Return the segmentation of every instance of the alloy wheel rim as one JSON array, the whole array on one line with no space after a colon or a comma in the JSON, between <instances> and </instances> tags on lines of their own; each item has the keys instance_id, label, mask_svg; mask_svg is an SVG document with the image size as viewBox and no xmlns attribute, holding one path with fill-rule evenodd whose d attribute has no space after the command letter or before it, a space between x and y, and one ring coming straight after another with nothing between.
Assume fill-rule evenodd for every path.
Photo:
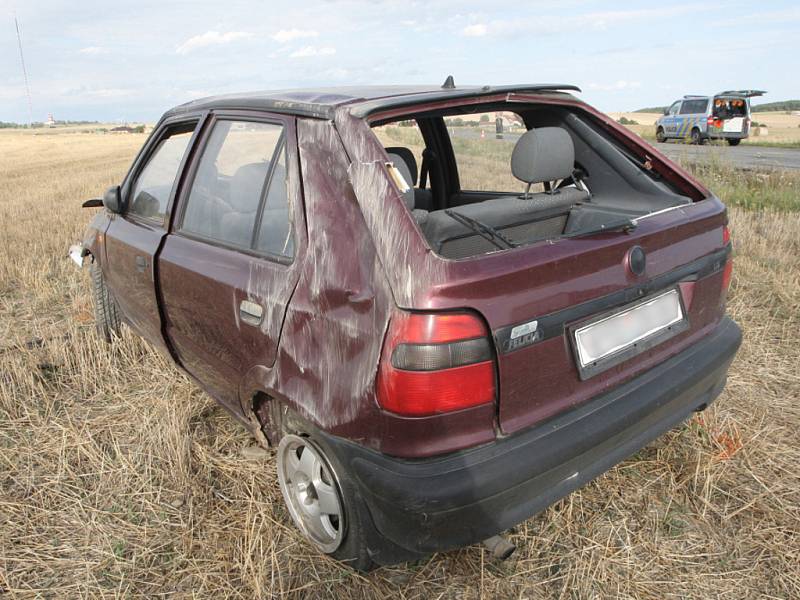
<instances>
[{"instance_id":1,"label":"alloy wheel rim","mask_svg":"<svg viewBox=\"0 0 800 600\"><path fill-rule=\"evenodd\" d=\"M339 547L343 539L345 528L344 507L335 476L321 450L308 439L290 434L283 437L278 447L278 474L281 491L292 518L298 528L323 552L332 553Z\"/></svg>"}]
</instances>

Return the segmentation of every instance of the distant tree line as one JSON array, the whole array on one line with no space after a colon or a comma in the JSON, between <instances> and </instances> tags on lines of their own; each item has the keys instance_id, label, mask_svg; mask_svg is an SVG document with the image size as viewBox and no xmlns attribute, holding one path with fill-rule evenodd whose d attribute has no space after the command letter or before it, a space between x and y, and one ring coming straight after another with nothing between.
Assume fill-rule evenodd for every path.
<instances>
[{"instance_id":1,"label":"distant tree line","mask_svg":"<svg viewBox=\"0 0 800 600\"><path fill-rule=\"evenodd\" d=\"M773 102L752 106L752 112L770 112L793 111L800 110L800 100L789 100L785 101Z\"/></svg>"},{"instance_id":2,"label":"distant tree line","mask_svg":"<svg viewBox=\"0 0 800 600\"><path fill-rule=\"evenodd\" d=\"M482 114L479 121L477 120L467 120L460 117L450 118L445 119L445 124L448 126L458 127L467 126L478 126L481 124L488 124L491 120L488 114Z\"/></svg>"},{"instance_id":3,"label":"distant tree line","mask_svg":"<svg viewBox=\"0 0 800 600\"><path fill-rule=\"evenodd\" d=\"M660 106L656 107L652 107L642 108L633 112L640 113L663 113L667 106Z\"/></svg>"},{"instance_id":4,"label":"distant tree line","mask_svg":"<svg viewBox=\"0 0 800 600\"><path fill-rule=\"evenodd\" d=\"M35 122L31 124L24 123L8 122L0 121L0 129L13 128L21 128L25 129L30 128L36 129L37 128L44 128L47 123L39 122ZM57 120L53 122L56 125L91 125L98 124L98 121L94 121L78 120L74 121L70 120Z\"/></svg>"},{"instance_id":5,"label":"distant tree line","mask_svg":"<svg viewBox=\"0 0 800 600\"><path fill-rule=\"evenodd\" d=\"M800 100L789 100L753 105L751 106L752 112L787 112L800 110ZM663 113L667 106L660 106L658 107L653 107L641 108L633 112L642 113Z\"/></svg>"}]
</instances>

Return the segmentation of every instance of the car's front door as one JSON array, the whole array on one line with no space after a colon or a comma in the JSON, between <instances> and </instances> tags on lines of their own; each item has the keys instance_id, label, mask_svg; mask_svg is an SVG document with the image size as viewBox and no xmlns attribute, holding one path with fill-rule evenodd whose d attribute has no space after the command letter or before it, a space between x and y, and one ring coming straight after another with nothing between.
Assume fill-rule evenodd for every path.
<instances>
[{"instance_id":1,"label":"car's front door","mask_svg":"<svg viewBox=\"0 0 800 600\"><path fill-rule=\"evenodd\" d=\"M160 350L166 350L161 331L161 322L155 286L156 275L154 259L166 231L166 223L179 175L183 169L200 117L196 116L163 123L147 142L122 186L123 212L112 217L106 233L104 275L125 319L137 332Z\"/></svg>"},{"instance_id":2,"label":"car's front door","mask_svg":"<svg viewBox=\"0 0 800 600\"><path fill-rule=\"evenodd\" d=\"M669 107L668 115L663 122L665 131L669 137L676 137L678 133L678 116L677 116L681 106L681 101L676 101Z\"/></svg>"},{"instance_id":3,"label":"car's front door","mask_svg":"<svg viewBox=\"0 0 800 600\"><path fill-rule=\"evenodd\" d=\"M241 113L217 113L204 134L197 157L193 162L159 258L159 270L166 334L182 365L213 395L234 410L239 410L238 385L249 369L257 365L269 367L274 363L285 311L299 276L299 263L295 258L304 246L305 228L299 191L299 173L294 120L283 116Z\"/></svg>"}]
</instances>

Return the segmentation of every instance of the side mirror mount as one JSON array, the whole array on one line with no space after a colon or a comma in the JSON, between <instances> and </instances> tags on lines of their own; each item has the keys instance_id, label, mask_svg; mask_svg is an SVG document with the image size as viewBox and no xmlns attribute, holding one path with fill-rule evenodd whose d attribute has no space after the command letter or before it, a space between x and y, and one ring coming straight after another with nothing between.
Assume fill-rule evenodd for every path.
<instances>
[{"instance_id":1,"label":"side mirror mount","mask_svg":"<svg viewBox=\"0 0 800 600\"><path fill-rule=\"evenodd\" d=\"M663 109L663 114L665 115L669 115L669 107L667 107Z\"/></svg>"},{"instance_id":2,"label":"side mirror mount","mask_svg":"<svg viewBox=\"0 0 800 600\"><path fill-rule=\"evenodd\" d=\"M104 207L111 212L117 214L122 212L122 207L120 190L120 186L111 186L105 193L102 202Z\"/></svg>"}]
</instances>

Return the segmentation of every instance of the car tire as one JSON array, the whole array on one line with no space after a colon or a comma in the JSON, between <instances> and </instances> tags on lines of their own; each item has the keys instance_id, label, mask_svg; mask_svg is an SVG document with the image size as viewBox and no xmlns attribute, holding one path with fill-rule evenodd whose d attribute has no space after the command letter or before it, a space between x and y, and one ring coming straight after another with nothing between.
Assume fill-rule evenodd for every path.
<instances>
[{"instance_id":1,"label":"car tire","mask_svg":"<svg viewBox=\"0 0 800 600\"><path fill-rule=\"evenodd\" d=\"M120 336L120 331L121 321L118 306L106 284L102 271L98 263L93 262L91 266L91 275L93 288L94 304L94 309L97 332L104 341L108 343L112 342L114 338Z\"/></svg>"},{"instance_id":2,"label":"car tire","mask_svg":"<svg viewBox=\"0 0 800 600\"><path fill-rule=\"evenodd\" d=\"M695 145L701 145L705 142L699 129L695 128L691 132L691 143Z\"/></svg>"},{"instance_id":3,"label":"car tire","mask_svg":"<svg viewBox=\"0 0 800 600\"><path fill-rule=\"evenodd\" d=\"M375 567L368 550L367 533L371 524L369 512L345 469L332 452L321 441L301 433L287 433L282 437L278 446L277 466L280 488L288 511L295 525L309 542L322 552L358 571L367 572ZM333 511L331 494L335 494L338 512L335 525L328 510ZM321 497L327 498L328 508L323 511Z\"/></svg>"},{"instance_id":4,"label":"car tire","mask_svg":"<svg viewBox=\"0 0 800 600\"><path fill-rule=\"evenodd\" d=\"M662 143L666 142L666 138L663 127L658 127L656 131L656 140L658 143Z\"/></svg>"},{"instance_id":5,"label":"car tire","mask_svg":"<svg viewBox=\"0 0 800 600\"><path fill-rule=\"evenodd\" d=\"M727 143L731 146L736 146L740 144L741 140L739 139L731 138L727 138Z\"/></svg>"}]
</instances>

